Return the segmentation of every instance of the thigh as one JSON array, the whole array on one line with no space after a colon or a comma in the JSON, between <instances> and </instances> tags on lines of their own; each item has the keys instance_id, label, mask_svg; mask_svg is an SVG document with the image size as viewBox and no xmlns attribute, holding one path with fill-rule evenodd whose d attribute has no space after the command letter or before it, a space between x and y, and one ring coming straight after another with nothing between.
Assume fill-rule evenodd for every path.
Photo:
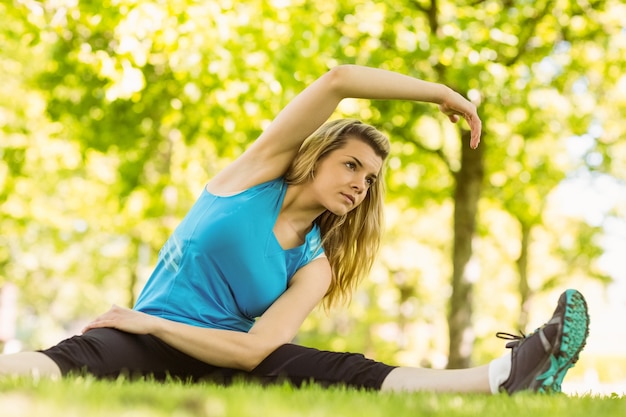
<instances>
[{"instance_id":1,"label":"thigh","mask_svg":"<svg viewBox=\"0 0 626 417\"><path fill-rule=\"evenodd\" d=\"M395 367L366 358L362 354L326 351L291 344L287 344L280 347L267 357L258 367L253 370L252 374L264 382L268 383L286 381L298 386L304 383L312 382L324 386L343 385L358 388L379 390L385 378Z\"/></svg>"},{"instance_id":2,"label":"thigh","mask_svg":"<svg viewBox=\"0 0 626 417\"><path fill-rule=\"evenodd\" d=\"M41 351L58 365L63 375L67 375L71 373L87 373L100 378L114 378L122 375L130 377L150 377L160 380L170 377L192 381L204 379L211 379L226 383L231 381L239 371L212 366L189 356L173 348L154 336L132 334L109 328L100 328L91 330L84 334L70 338L49 349Z\"/></svg>"}]
</instances>

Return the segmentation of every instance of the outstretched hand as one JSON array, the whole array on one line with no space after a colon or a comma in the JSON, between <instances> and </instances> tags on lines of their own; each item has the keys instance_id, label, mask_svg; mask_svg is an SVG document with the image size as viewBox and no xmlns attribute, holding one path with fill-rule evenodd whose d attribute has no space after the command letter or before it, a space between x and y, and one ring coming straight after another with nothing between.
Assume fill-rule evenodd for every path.
<instances>
[{"instance_id":1,"label":"outstretched hand","mask_svg":"<svg viewBox=\"0 0 626 417\"><path fill-rule=\"evenodd\" d=\"M441 112L448 116L449 120L455 123L462 117L466 120L470 128L471 132L470 146L472 149L476 149L480 142L482 123L477 113L476 106L458 93L450 89L444 100L439 106Z\"/></svg>"},{"instance_id":2,"label":"outstretched hand","mask_svg":"<svg viewBox=\"0 0 626 417\"><path fill-rule=\"evenodd\" d=\"M83 333L96 328L113 328L130 333L139 334L148 334L152 332L155 323L158 318L141 312L113 305L110 310L96 318L83 329Z\"/></svg>"}]
</instances>

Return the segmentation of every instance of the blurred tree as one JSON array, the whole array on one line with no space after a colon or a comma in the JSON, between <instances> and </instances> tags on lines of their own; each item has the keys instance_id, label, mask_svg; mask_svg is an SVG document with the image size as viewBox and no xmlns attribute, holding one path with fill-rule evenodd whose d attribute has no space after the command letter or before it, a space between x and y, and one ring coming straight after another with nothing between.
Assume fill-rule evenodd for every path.
<instances>
[{"instance_id":1,"label":"blurred tree","mask_svg":"<svg viewBox=\"0 0 626 417\"><path fill-rule=\"evenodd\" d=\"M590 70L620 74L614 68L623 66L623 59L607 59L585 63L575 57L589 54L590 48L603 51L622 48L619 40L622 24L617 22L610 11L620 7L617 3L591 3L545 1L536 3L487 1L470 4L431 2L407 2L408 9L395 8L396 16L390 6L387 22L401 22L404 30L415 34L409 62L428 62L432 69L422 71L464 93L479 105L485 128L484 140L478 153L469 149L465 130L458 137L461 143L446 146L444 141L434 145L426 139L414 143L418 149L430 151L443 161L444 173L449 172L454 182L454 233L452 251L452 284L448 318L449 334L449 367L469 367L474 342L473 327L474 286L480 274L473 250L479 236L475 232L479 198L484 185L489 186L485 195L498 201L520 224L520 250L516 260L522 312L519 324L524 327L528 301L533 290L538 292L554 286L576 271L605 281L609 278L592 262L600 253L596 237L599 228L570 225L569 230L587 243L571 247L566 258L562 252L556 258L566 259L576 253L581 262L567 263L559 276L547 276L532 289L528 280L528 255L533 227L542 223L544 199L561 181L572 166L563 161L567 155L564 143L574 134L580 134L593 127L597 107L592 105L594 98L613 88L611 80L603 84L601 76L596 77L595 91L579 88ZM389 45L397 45L402 38L401 28L390 33ZM407 119L423 124L423 119L416 115ZM490 180L488 184L482 184L485 173ZM425 30L429 36L420 36ZM564 103L573 103L568 109Z\"/></svg>"},{"instance_id":2,"label":"blurred tree","mask_svg":"<svg viewBox=\"0 0 626 417\"><path fill-rule=\"evenodd\" d=\"M306 85L335 64L353 63L382 67L447 84L476 102L484 122L484 138L479 150L469 150L465 123L453 126L430 105L399 102L343 101L336 115L357 117L380 127L392 137L392 153L387 167L389 231L372 280L363 284L349 310L340 310L330 319L314 315L302 330L301 341L319 346L376 353L377 358L437 366L446 365L436 353L448 350L450 368L470 365L478 304L479 317L491 316L511 298L493 299L494 288L508 292L518 287L522 306L534 292L558 283L555 273L540 271L548 257L532 260L533 233L541 232L555 258L580 271L604 277L591 263L599 255L595 228L569 222L554 230L542 224L546 197L575 165L567 157L566 142L600 124L606 134L595 136L590 152L604 156L594 170L619 172L619 158L610 158L624 127L615 121L625 102L610 86L623 84L623 38L617 18L620 2L514 1L445 2L410 0L387 2L310 1L268 2L115 0L92 2L14 0L11 5L1 4L2 70L12 82L3 84L2 97L12 97L2 114L2 244L0 248L0 279L17 282L37 315L64 322L81 315L91 316L113 302L131 305L163 241L186 211L208 177L242 152L285 104ZM566 232L587 244L562 247L555 237ZM488 279L517 264L517 279ZM441 334L446 324L441 309L448 302L448 337ZM477 245L504 248L500 251L474 250ZM602 94L620 106L603 105ZM520 236L511 250L510 234ZM503 224L510 233L498 238ZM517 319L507 312L498 318ZM528 279L530 269L538 278Z\"/></svg>"}]
</instances>

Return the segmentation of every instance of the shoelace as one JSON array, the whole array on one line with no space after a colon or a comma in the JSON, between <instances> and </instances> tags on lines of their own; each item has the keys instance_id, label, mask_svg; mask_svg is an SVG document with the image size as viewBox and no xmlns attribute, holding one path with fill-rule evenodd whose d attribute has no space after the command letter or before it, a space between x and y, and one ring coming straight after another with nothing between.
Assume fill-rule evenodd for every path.
<instances>
[{"instance_id":1,"label":"shoelace","mask_svg":"<svg viewBox=\"0 0 626 417\"><path fill-rule=\"evenodd\" d=\"M505 332L497 332L495 336L501 339L508 340L510 341L506 344L506 348L513 348L518 345L525 339L526 339L528 335L526 335L523 331L519 330L520 335L513 334Z\"/></svg>"},{"instance_id":2,"label":"shoelace","mask_svg":"<svg viewBox=\"0 0 626 417\"><path fill-rule=\"evenodd\" d=\"M513 334L505 332L497 332L495 336L501 339L514 341L518 341L526 338L527 336L525 333L520 330L518 330L520 334L520 335Z\"/></svg>"}]
</instances>

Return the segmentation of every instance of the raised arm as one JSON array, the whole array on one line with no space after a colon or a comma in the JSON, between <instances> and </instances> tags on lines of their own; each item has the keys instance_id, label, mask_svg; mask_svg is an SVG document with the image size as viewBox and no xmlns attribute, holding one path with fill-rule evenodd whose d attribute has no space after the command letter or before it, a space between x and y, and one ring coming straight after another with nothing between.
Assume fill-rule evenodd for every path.
<instances>
[{"instance_id":1,"label":"raised arm","mask_svg":"<svg viewBox=\"0 0 626 417\"><path fill-rule=\"evenodd\" d=\"M257 321L248 333L197 327L160 318L136 311L114 306L111 310L97 318L83 330L87 331L93 328L110 327L136 334L151 334L159 338L171 346L201 361L217 366L250 371L278 347L292 340L306 317L321 300L329 287L331 276L330 265L324 256L312 262L299 270L293 277L287 290Z\"/></svg>"},{"instance_id":2,"label":"raised arm","mask_svg":"<svg viewBox=\"0 0 626 417\"><path fill-rule=\"evenodd\" d=\"M224 193L242 190L259 183L276 178L284 174L304 140L328 119L342 99L349 98L409 100L435 103L455 123L461 117L467 120L471 130L470 146L475 149L480 141L481 123L474 105L459 94L444 85L425 81L390 71L353 65L341 65L330 70L305 89L282 110L270 125L239 159L234 162L212 179L208 186L209 190L216 193Z\"/></svg>"}]
</instances>

